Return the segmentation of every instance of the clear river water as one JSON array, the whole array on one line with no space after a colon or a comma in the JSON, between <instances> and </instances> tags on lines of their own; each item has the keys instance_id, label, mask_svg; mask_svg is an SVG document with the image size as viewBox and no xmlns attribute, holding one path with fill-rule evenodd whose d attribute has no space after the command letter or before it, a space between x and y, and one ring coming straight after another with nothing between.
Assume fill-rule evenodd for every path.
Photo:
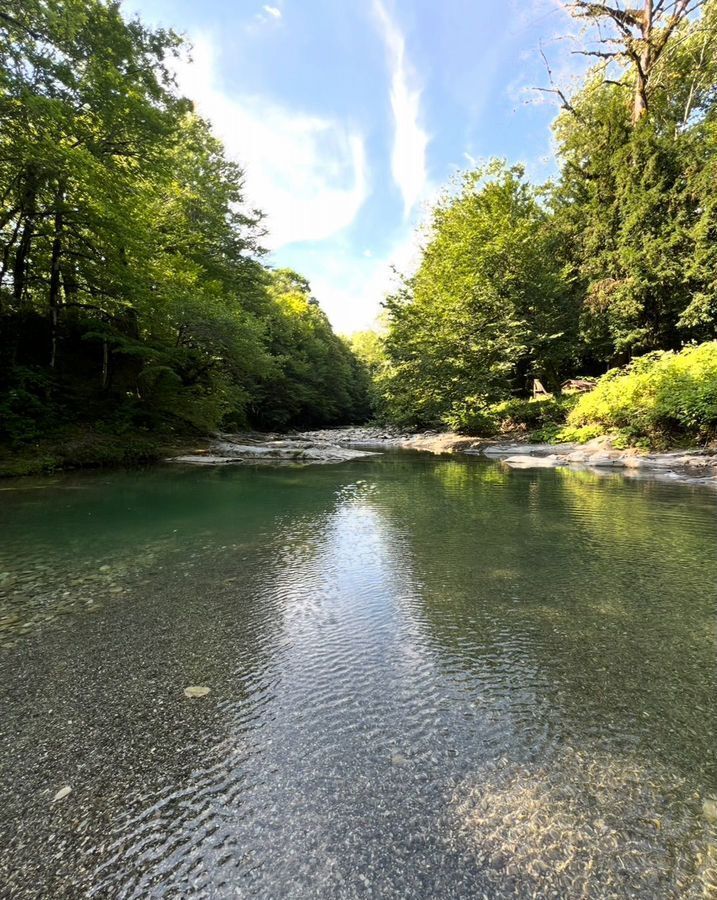
<instances>
[{"instance_id":1,"label":"clear river water","mask_svg":"<svg viewBox=\"0 0 717 900\"><path fill-rule=\"evenodd\" d=\"M333 466L199 468L161 467L145 471L71 475L0 483L0 896L4 898L645 898L717 898L717 494L710 489L568 471L512 471L482 460L394 453ZM199 699L184 696L188 685L211 689Z\"/></svg>"}]
</instances>

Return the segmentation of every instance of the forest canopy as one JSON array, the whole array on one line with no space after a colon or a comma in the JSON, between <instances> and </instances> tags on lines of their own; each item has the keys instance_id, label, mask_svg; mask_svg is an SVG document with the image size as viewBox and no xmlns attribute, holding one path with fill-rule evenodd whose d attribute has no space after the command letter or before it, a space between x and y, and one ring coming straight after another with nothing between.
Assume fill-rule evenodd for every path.
<instances>
[{"instance_id":1,"label":"forest canopy","mask_svg":"<svg viewBox=\"0 0 717 900\"><path fill-rule=\"evenodd\" d=\"M367 413L367 374L346 343L337 337L302 276L262 265L262 215L244 203L244 174L174 84L170 66L183 41L171 31L147 28L137 19L125 20L117 3L89 0L11 0L0 15L0 440L22 444L73 420L114 431L240 427L284 428L296 425L328 425L364 418Z\"/></svg>"}]
</instances>

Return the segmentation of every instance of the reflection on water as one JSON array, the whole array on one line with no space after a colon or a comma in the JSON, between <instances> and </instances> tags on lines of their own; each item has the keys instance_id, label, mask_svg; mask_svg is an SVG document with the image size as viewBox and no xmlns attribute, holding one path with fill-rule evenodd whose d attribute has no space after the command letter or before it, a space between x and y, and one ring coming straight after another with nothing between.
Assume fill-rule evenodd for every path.
<instances>
[{"instance_id":1,"label":"reflection on water","mask_svg":"<svg viewBox=\"0 0 717 900\"><path fill-rule=\"evenodd\" d=\"M152 472L59 478L40 491L23 482L0 494L0 684L2 897L185 897L706 897L717 891L717 831L709 798L717 795L716 637L717 573L715 498L704 489L608 479L567 471L510 472L489 463L398 455L327 468ZM188 683L212 687L202 701L183 698ZM73 793L55 804L51 798L66 784Z\"/></svg>"}]
</instances>

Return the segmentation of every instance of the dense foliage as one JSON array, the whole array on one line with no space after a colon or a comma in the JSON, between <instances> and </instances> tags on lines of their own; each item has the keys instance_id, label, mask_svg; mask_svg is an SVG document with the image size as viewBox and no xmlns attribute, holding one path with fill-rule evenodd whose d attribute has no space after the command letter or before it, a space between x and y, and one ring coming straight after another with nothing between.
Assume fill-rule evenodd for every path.
<instances>
[{"instance_id":1,"label":"dense foliage","mask_svg":"<svg viewBox=\"0 0 717 900\"><path fill-rule=\"evenodd\" d=\"M667 442L682 438L710 440L717 436L717 341L686 348L680 352L658 351L637 358L627 367L610 371L601 378L594 391L583 396L568 416L568 427L586 429L585 434L617 430L629 441Z\"/></svg>"},{"instance_id":2,"label":"dense foliage","mask_svg":"<svg viewBox=\"0 0 717 900\"><path fill-rule=\"evenodd\" d=\"M596 376L639 356L717 337L717 0L692 5L698 13L678 18L665 16L666 5L628 12L629 23L610 34L604 21L615 23L607 3L573 4L574 8L601 21L603 40L595 51L600 61L571 97L556 89L562 108L555 124L561 176L553 183L536 187L527 182L521 169L494 162L468 175L438 203L429 226L420 267L386 303L388 318L384 362L379 373L378 412L399 423L446 426L483 433L495 422L495 404L529 395L534 378L555 393L565 378L578 374ZM630 28L642 29L648 12L656 17L649 29L649 43L627 36ZM649 55L649 81L640 73L639 48Z\"/></svg>"},{"instance_id":3,"label":"dense foliage","mask_svg":"<svg viewBox=\"0 0 717 900\"><path fill-rule=\"evenodd\" d=\"M0 441L28 442L73 420L110 432L257 425L271 428L302 424L332 424L365 416L367 375L348 345L335 336L304 280L292 273L272 272L260 263L261 215L244 206L241 170L228 159L207 125L175 91L168 65L181 44L176 34L125 21L117 3L96 0L10 0L0 14Z\"/></svg>"},{"instance_id":4,"label":"dense foliage","mask_svg":"<svg viewBox=\"0 0 717 900\"><path fill-rule=\"evenodd\" d=\"M383 384L388 408L397 420L425 425L453 424L465 408L481 407L513 392L524 391L536 370L553 381L570 368L577 318L562 257L560 236L549 228L549 216L533 188L526 183L521 170L495 164L486 170L465 176L457 194L447 194L434 211L430 238L417 274L386 304L390 323L385 345L391 364L384 373Z\"/></svg>"}]
</instances>

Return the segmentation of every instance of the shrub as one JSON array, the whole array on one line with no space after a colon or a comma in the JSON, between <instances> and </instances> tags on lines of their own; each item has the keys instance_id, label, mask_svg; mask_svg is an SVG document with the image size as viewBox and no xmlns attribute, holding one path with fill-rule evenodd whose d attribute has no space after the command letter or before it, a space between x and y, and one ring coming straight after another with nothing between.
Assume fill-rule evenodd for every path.
<instances>
[{"instance_id":1,"label":"shrub","mask_svg":"<svg viewBox=\"0 0 717 900\"><path fill-rule=\"evenodd\" d=\"M518 428L524 428L531 431L553 425L564 424L567 413L574 405L576 401L574 395L533 399L512 399L493 406L490 411L501 421L503 430L510 430Z\"/></svg>"},{"instance_id":2,"label":"shrub","mask_svg":"<svg viewBox=\"0 0 717 900\"><path fill-rule=\"evenodd\" d=\"M0 441L7 442L12 446L21 445L35 440L42 436L46 428L56 426L61 420L61 414L53 405L50 399L53 387L53 382L50 376L41 370L29 367L17 367L13 373L13 378L9 388L0 394Z\"/></svg>"},{"instance_id":3,"label":"shrub","mask_svg":"<svg viewBox=\"0 0 717 900\"><path fill-rule=\"evenodd\" d=\"M688 347L680 352L656 352L635 359L624 369L611 371L601 378L594 392L582 396L568 417L569 426L598 426L605 431L620 430L626 442L635 443L645 439L660 443L675 439L707 440L717 435L717 341Z\"/></svg>"},{"instance_id":4,"label":"shrub","mask_svg":"<svg viewBox=\"0 0 717 900\"><path fill-rule=\"evenodd\" d=\"M550 442L561 443L573 443L584 444L604 434L603 427L596 425L588 425L577 427L566 425L561 428L554 428L551 434L545 438Z\"/></svg>"},{"instance_id":5,"label":"shrub","mask_svg":"<svg viewBox=\"0 0 717 900\"><path fill-rule=\"evenodd\" d=\"M492 436L502 432L509 432L519 430L538 433L538 439L543 439L539 434L557 431L560 426L564 425L567 413L574 405L577 398L572 396L534 399L526 399L514 398L489 405L480 397L470 397L459 403L454 404L450 414L446 418L446 424L452 429L461 433L479 436Z\"/></svg>"},{"instance_id":6,"label":"shrub","mask_svg":"<svg viewBox=\"0 0 717 900\"><path fill-rule=\"evenodd\" d=\"M486 406L484 399L479 397L469 397L464 400L453 404L450 412L446 417L445 421L448 426L458 433L486 437L494 435L499 431L500 423L490 407Z\"/></svg>"}]
</instances>

